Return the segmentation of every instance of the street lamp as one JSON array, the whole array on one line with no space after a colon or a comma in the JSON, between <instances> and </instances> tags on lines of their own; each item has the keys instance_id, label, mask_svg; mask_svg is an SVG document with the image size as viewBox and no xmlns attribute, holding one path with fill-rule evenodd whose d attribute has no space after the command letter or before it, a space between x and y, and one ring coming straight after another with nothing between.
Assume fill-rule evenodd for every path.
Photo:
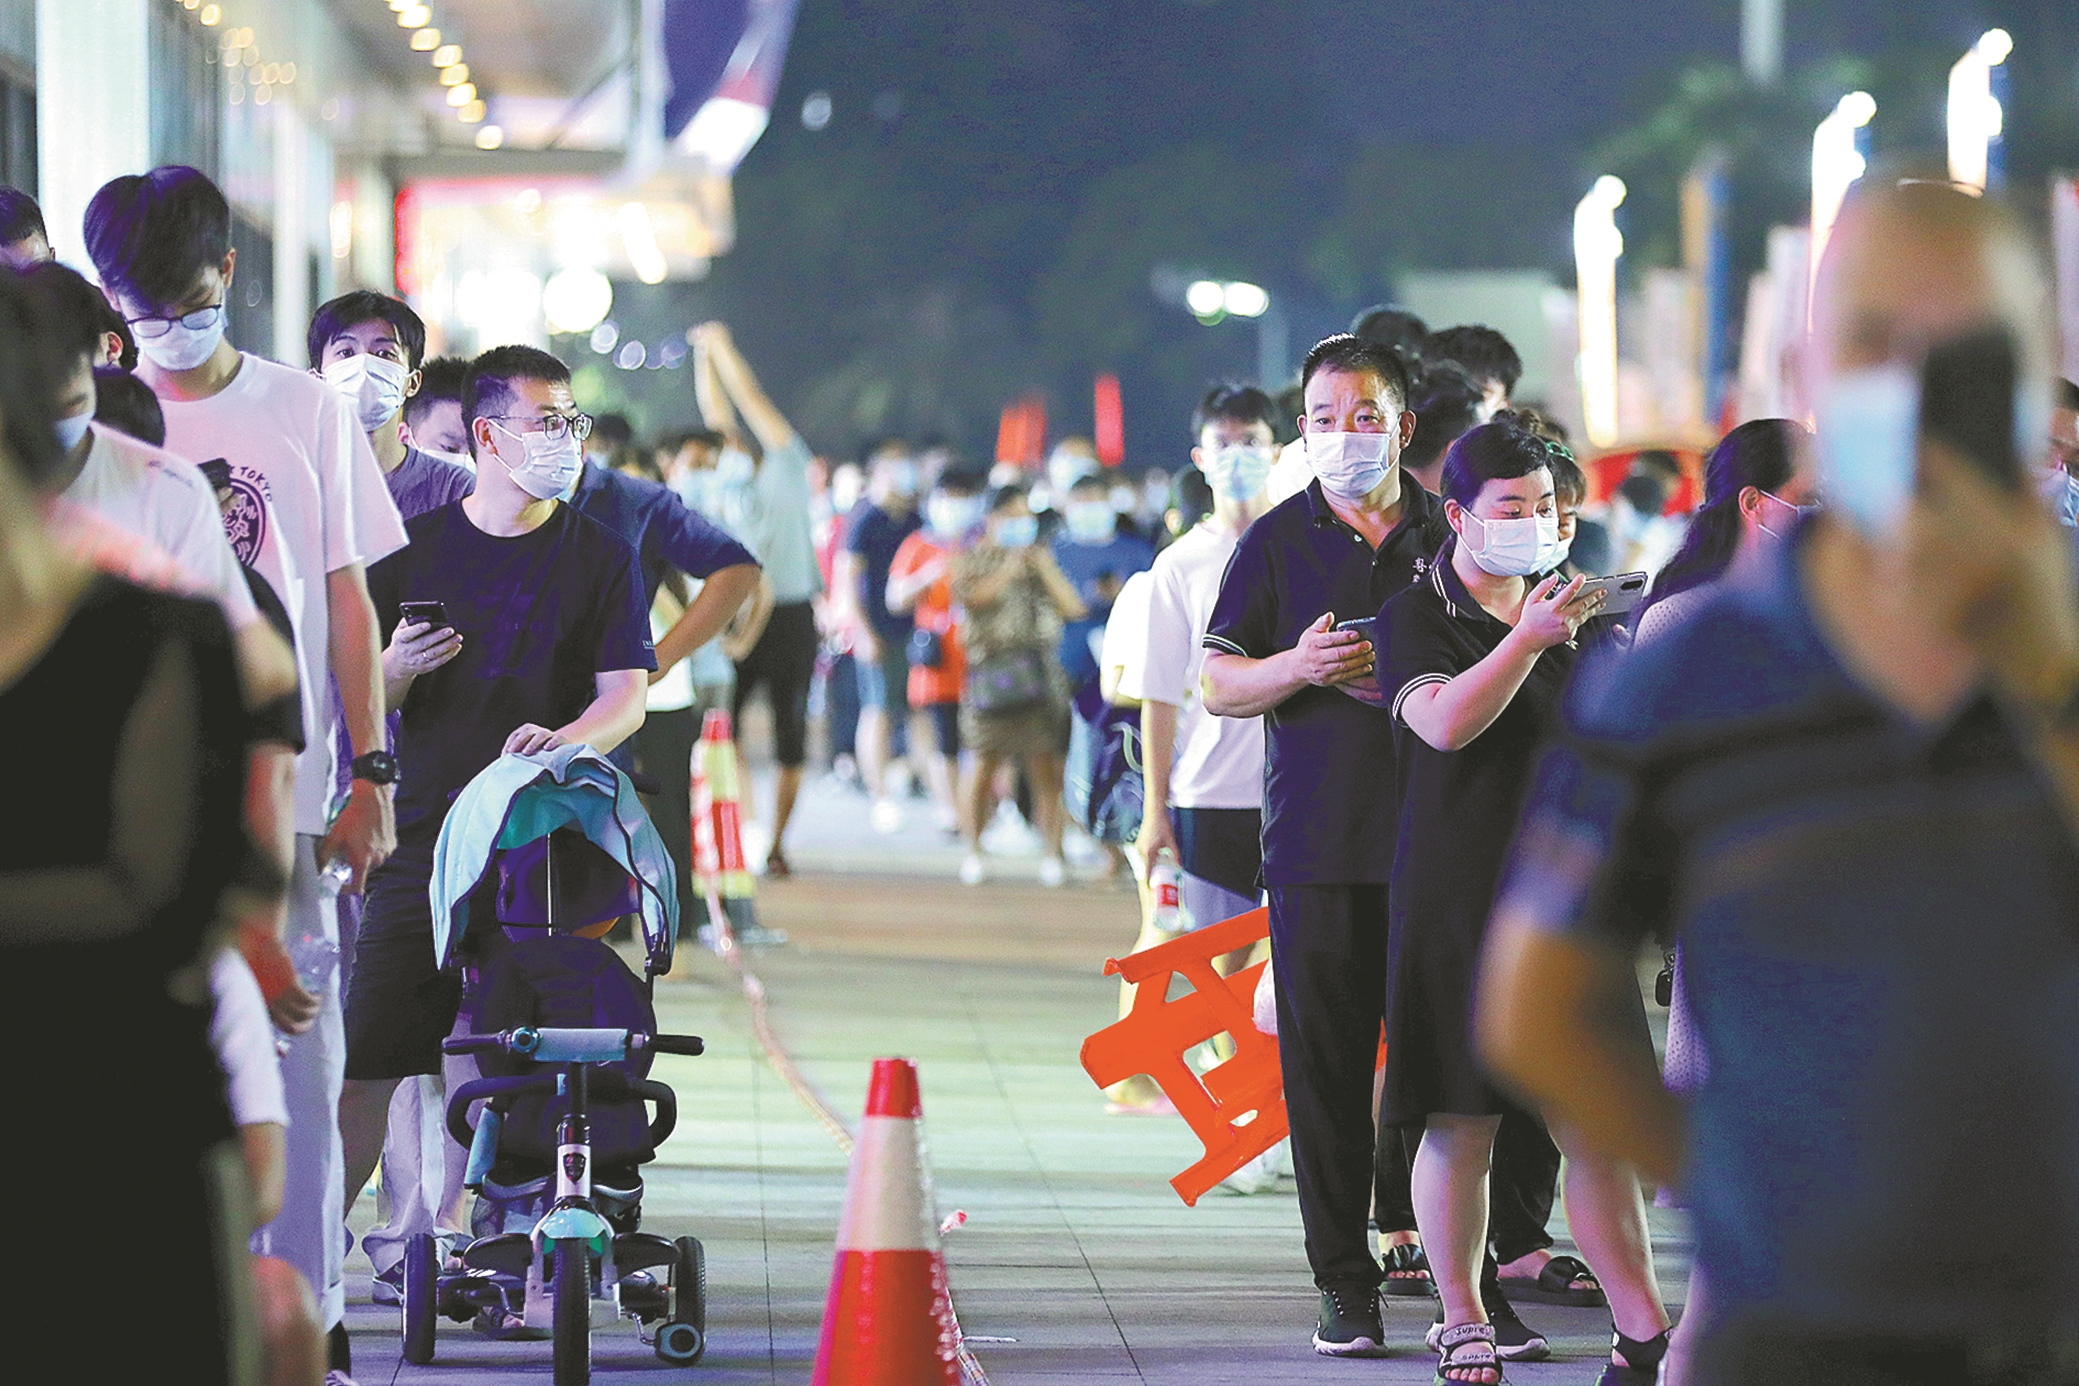
<instances>
[{"instance_id":1,"label":"street lamp","mask_svg":"<svg viewBox=\"0 0 2079 1386\"><path fill-rule=\"evenodd\" d=\"M1287 324L1267 290L1255 284L1243 281L1196 280L1185 288L1185 304L1204 326L1214 326L1228 317L1255 319L1258 323L1258 374L1266 390L1282 381L1286 368L1285 356Z\"/></svg>"},{"instance_id":2,"label":"street lamp","mask_svg":"<svg viewBox=\"0 0 2079 1386\"><path fill-rule=\"evenodd\" d=\"M2003 109L1992 89L1992 69L2003 64L2013 47L2012 38L2004 28L1988 30L1950 70L1947 103L1947 139L1949 171L1952 182L1980 195L1988 186L1990 175L1990 146L2002 133Z\"/></svg>"},{"instance_id":3,"label":"street lamp","mask_svg":"<svg viewBox=\"0 0 2079 1386\"><path fill-rule=\"evenodd\" d=\"M1859 145L1859 131L1868 125L1875 114L1875 101L1867 92L1855 91L1842 96L1834 111L1816 126L1813 143L1811 183L1812 206L1808 266L1808 295L1837 216L1849 189L1864 173L1868 165Z\"/></svg>"},{"instance_id":4,"label":"street lamp","mask_svg":"<svg viewBox=\"0 0 2079 1386\"><path fill-rule=\"evenodd\" d=\"M1623 252L1623 238L1614 221L1614 211L1624 200L1628 189L1620 178L1604 174L1576 206L1573 233L1577 269L1579 354L1578 371L1586 432L1591 443L1599 447L1611 446L1618 440L1616 265Z\"/></svg>"}]
</instances>

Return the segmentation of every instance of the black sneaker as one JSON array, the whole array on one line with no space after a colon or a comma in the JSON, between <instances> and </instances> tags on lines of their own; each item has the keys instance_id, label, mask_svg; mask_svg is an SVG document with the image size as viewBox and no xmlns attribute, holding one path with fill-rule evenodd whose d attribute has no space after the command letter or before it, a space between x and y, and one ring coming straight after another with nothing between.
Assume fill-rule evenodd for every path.
<instances>
[{"instance_id":1,"label":"black sneaker","mask_svg":"<svg viewBox=\"0 0 2079 1386\"><path fill-rule=\"evenodd\" d=\"M1332 1286L1322 1292L1319 1321L1313 1340L1315 1351L1322 1355L1348 1357L1374 1357L1386 1355L1378 1292L1375 1286L1355 1283Z\"/></svg>"}]
</instances>

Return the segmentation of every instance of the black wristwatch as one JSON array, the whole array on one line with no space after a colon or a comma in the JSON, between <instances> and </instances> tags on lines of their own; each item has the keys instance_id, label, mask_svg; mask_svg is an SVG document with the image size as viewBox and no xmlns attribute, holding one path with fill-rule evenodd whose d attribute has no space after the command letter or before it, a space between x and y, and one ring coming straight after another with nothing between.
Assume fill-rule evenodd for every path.
<instances>
[{"instance_id":1,"label":"black wristwatch","mask_svg":"<svg viewBox=\"0 0 2079 1386\"><path fill-rule=\"evenodd\" d=\"M367 781L378 786L392 785L397 781L399 772L397 759L389 751L374 750L354 758L351 763L351 774L354 779Z\"/></svg>"}]
</instances>

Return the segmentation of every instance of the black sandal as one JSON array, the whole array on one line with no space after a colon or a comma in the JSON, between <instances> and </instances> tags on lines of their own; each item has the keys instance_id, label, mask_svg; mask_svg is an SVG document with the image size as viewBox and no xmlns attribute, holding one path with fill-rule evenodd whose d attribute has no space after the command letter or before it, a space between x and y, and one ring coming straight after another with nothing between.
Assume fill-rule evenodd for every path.
<instances>
[{"instance_id":1,"label":"black sandal","mask_svg":"<svg viewBox=\"0 0 2079 1386\"><path fill-rule=\"evenodd\" d=\"M1558 1255L1551 1258L1536 1277L1502 1277L1501 1285L1512 1295L1530 1302L1576 1307L1605 1307L1607 1298L1591 1268L1573 1255ZM1587 1286L1576 1286L1576 1281L1587 1281Z\"/></svg>"},{"instance_id":2,"label":"black sandal","mask_svg":"<svg viewBox=\"0 0 2079 1386\"><path fill-rule=\"evenodd\" d=\"M1500 1359L1495 1352L1493 1327L1484 1323L1467 1323L1445 1330L1438 1338L1439 1361L1433 1378L1433 1386L1479 1386L1481 1384L1447 1376L1446 1371L1494 1371L1496 1380L1487 1386L1507 1386Z\"/></svg>"},{"instance_id":3,"label":"black sandal","mask_svg":"<svg viewBox=\"0 0 2079 1386\"><path fill-rule=\"evenodd\" d=\"M1645 1341L1633 1340L1613 1329L1613 1349L1624 1357L1626 1366L1613 1362L1606 1365L1598 1379L1597 1386L1654 1386L1658 1379L1660 1365L1669 1348L1671 1330L1663 1330L1653 1338Z\"/></svg>"},{"instance_id":4,"label":"black sandal","mask_svg":"<svg viewBox=\"0 0 2079 1386\"><path fill-rule=\"evenodd\" d=\"M1433 1279L1424 1249L1419 1244L1401 1243L1389 1247L1383 1258L1385 1276L1381 1285L1382 1294L1391 1297L1434 1297L1435 1291Z\"/></svg>"}]
</instances>

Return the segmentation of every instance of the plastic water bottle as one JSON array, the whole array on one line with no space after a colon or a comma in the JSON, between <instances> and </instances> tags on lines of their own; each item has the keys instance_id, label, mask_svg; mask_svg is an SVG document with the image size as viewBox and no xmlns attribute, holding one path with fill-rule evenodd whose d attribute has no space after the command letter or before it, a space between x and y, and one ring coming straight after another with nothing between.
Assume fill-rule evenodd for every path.
<instances>
[{"instance_id":1,"label":"plastic water bottle","mask_svg":"<svg viewBox=\"0 0 2079 1386\"><path fill-rule=\"evenodd\" d=\"M287 941L287 950L301 985L313 995L322 996L324 988L339 964L341 950L338 942L325 936L321 929L308 929Z\"/></svg>"},{"instance_id":2,"label":"plastic water bottle","mask_svg":"<svg viewBox=\"0 0 2079 1386\"><path fill-rule=\"evenodd\" d=\"M318 884L321 894L328 898L337 898L352 879L353 867L344 857L335 857L320 870Z\"/></svg>"},{"instance_id":3,"label":"plastic water bottle","mask_svg":"<svg viewBox=\"0 0 2079 1386\"><path fill-rule=\"evenodd\" d=\"M1152 904L1151 924L1154 928L1170 933L1181 932L1182 920L1180 905L1180 871L1169 851L1164 848L1150 872L1149 885Z\"/></svg>"}]
</instances>

